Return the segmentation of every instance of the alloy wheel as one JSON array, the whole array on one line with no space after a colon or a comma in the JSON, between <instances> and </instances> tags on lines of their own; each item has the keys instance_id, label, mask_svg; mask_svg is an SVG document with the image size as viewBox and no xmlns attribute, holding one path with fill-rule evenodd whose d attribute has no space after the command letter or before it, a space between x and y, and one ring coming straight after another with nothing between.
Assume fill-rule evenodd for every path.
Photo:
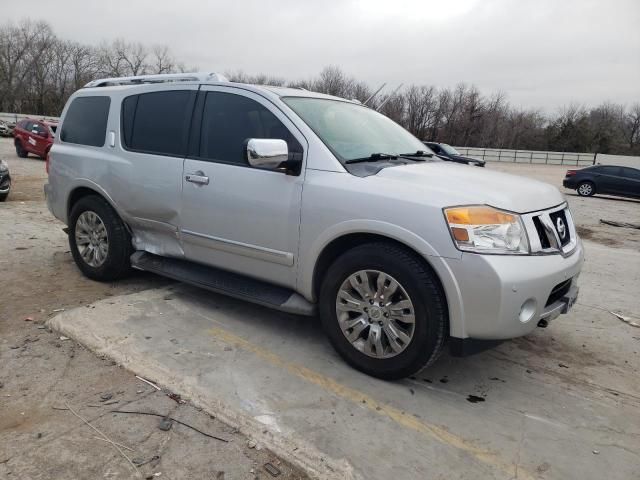
<instances>
[{"instance_id":1,"label":"alloy wheel","mask_svg":"<svg viewBox=\"0 0 640 480\"><path fill-rule=\"evenodd\" d=\"M393 357L404 351L412 340L415 330L415 312L413 303L403 286L391 276L378 270L361 270L352 274L343 282L338 291L336 301L336 313L341 331L354 348L371 357L378 359L385 359Z\"/></svg>"},{"instance_id":2,"label":"alloy wheel","mask_svg":"<svg viewBox=\"0 0 640 480\"><path fill-rule=\"evenodd\" d=\"M76 222L75 233L75 242L79 253L85 263L90 266L95 268L99 267L106 261L109 247L107 230L103 221L94 211L84 211L78 218Z\"/></svg>"}]
</instances>

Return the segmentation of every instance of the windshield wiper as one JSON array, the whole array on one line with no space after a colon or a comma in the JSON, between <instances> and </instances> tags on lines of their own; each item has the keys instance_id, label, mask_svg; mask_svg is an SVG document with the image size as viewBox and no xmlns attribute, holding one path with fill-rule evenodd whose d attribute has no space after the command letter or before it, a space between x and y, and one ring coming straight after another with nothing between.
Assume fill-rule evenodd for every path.
<instances>
[{"instance_id":1,"label":"windshield wiper","mask_svg":"<svg viewBox=\"0 0 640 480\"><path fill-rule=\"evenodd\" d=\"M357 158L345 160L346 165L347 164L359 163L364 162L372 162L384 160L395 159L399 156L390 154L382 153L374 153L367 157Z\"/></svg>"},{"instance_id":2,"label":"windshield wiper","mask_svg":"<svg viewBox=\"0 0 640 480\"><path fill-rule=\"evenodd\" d=\"M399 154L378 153L374 153L367 157L358 158L346 160L345 163L348 164L366 162L372 162L384 160L391 160L400 158L415 161L424 161L424 157L431 157L434 155L423 151L418 151L413 153Z\"/></svg>"},{"instance_id":3,"label":"windshield wiper","mask_svg":"<svg viewBox=\"0 0 640 480\"><path fill-rule=\"evenodd\" d=\"M425 151L420 150L413 153L405 153L398 155L399 157L404 158L408 158L412 160L423 161L424 161L424 158L432 158L434 154L425 152Z\"/></svg>"}]
</instances>

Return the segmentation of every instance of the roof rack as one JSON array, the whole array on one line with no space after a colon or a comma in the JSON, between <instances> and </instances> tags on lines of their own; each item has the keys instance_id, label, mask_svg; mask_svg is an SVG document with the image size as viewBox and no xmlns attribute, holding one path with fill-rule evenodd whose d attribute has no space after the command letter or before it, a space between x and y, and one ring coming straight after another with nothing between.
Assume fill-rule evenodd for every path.
<instances>
[{"instance_id":1,"label":"roof rack","mask_svg":"<svg viewBox=\"0 0 640 480\"><path fill-rule=\"evenodd\" d=\"M206 82L210 81L217 82L227 82L228 80L225 76L218 73L197 72L195 73L157 74L151 75L105 78L92 81L87 83L83 88L112 86L117 85L132 85L148 83L183 82L190 81L195 81Z\"/></svg>"}]
</instances>

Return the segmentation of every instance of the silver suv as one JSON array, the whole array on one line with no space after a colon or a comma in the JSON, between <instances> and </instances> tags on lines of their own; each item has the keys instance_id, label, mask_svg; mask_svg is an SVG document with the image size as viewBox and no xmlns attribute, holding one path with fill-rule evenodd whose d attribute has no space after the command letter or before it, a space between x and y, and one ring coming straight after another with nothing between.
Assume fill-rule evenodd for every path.
<instances>
[{"instance_id":1,"label":"silver suv","mask_svg":"<svg viewBox=\"0 0 640 480\"><path fill-rule=\"evenodd\" d=\"M334 347L349 364L373 376L390 379L410 375L435 361L447 345L454 355L465 355L509 338L525 335L569 310L577 295L577 281L584 255L566 201L556 188L537 181L437 160L424 144L388 118L359 103L298 89L230 83L218 74L183 74L96 80L72 95L65 107L48 164L49 180L45 190L50 211L69 226L69 241L76 264L87 277L105 281L123 278L134 267L287 312L306 315L318 314Z\"/></svg>"}]
</instances>

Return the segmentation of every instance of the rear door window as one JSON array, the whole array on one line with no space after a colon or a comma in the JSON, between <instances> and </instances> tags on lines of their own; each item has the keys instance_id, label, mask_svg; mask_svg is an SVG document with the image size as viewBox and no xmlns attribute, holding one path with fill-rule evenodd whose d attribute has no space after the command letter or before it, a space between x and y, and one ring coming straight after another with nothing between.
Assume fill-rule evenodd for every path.
<instances>
[{"instance_id":1,"label":"rear door window","mask_svg":"<svg viewBox=\"0 0 640 480\"><path fill-rule=\"evenodd\" d=\"M62 125L60 139L64 142L99 147L104 146L105 140L110 102L110 98L105 96L85 96L75 98L70 105L66 114Z\"/></svg>"},{"instance_id":2,"label":"rear door window","mask_svg":"<svg viewBox=\"0 0 640 480\"><path fill-rule=\"evenodd\" d=\"M140 152L172 156L186 156L187 137L190 120L196 93L191 90L172 90L142 94L126 97L122 104L122 138L123 144L127 149Z\"/></svg>"}]
</instances>

